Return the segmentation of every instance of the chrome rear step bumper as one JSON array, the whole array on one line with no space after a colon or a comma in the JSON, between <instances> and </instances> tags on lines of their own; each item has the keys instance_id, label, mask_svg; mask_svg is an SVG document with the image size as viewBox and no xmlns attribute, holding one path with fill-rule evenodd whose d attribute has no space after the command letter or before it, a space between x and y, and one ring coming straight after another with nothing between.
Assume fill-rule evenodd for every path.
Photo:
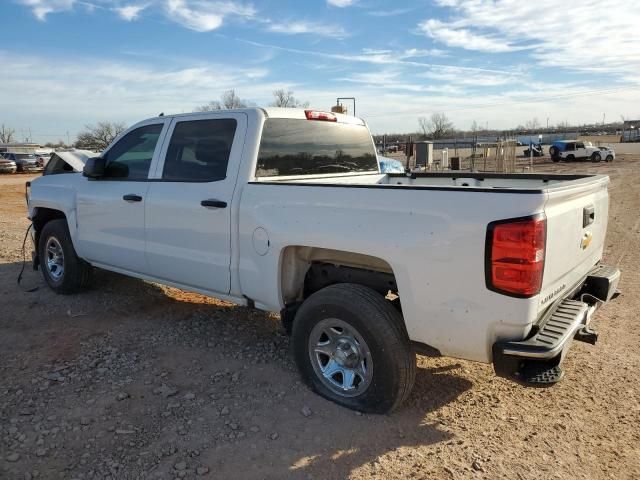
<instances>
[{"instance_id":1,"label":"chrome rear step bumper","mask_svg":"<svg viewBox=\"0 0 640 480\"><path fill-rule=\"evenodd\" d=\"M545 318L529 338L522 340L504 340L493 344L493 364L497 375L513 379L523 383L535 385L549 385L557 382L564 376L560 364L566 355L574 338L594 345L598 334L588 327L592 316L599 304L607 301L615 296L620 276L620 271L616 267L598 266L591 271L571 299L567 298L559 302Z\"/></svg>"}]
</instances>

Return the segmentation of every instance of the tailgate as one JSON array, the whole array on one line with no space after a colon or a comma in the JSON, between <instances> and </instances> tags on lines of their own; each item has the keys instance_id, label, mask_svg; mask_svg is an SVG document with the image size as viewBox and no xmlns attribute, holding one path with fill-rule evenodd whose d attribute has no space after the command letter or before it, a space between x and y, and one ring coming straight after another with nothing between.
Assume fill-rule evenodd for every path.
<instances>
[{"instance_id":1,"label":"tailgate","mask_svg":"<svg viewBox=\"0 0 640 480\"><path fill-rule=\"evenodd\" d=\"M609 177L599 175L574 181L560 183L549 188L545 211L547 222L546 254L542 287L539 297L539 309L546 308L559 298L565 296L571 288L583 278L602 257L605 239L608 215L608 197L607 186L609 182Z\"/></svg>"}]
</instances>

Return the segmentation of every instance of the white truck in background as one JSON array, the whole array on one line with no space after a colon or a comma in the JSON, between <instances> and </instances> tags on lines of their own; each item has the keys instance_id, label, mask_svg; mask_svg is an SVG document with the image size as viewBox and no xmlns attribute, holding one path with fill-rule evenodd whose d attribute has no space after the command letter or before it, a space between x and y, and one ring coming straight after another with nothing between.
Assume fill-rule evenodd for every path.
<instances>
[{"instance_id":1,"label":"white truck in background","mask_svg":"<svg viewBox=\"0 0 640 480\"><path fill-rule=\"evenodd\" d=\"M573 339L595 342L596 334L588 325L597 306L613 297L619 277L618 269L601 265L608 216L608 176L592 175L433 173L380 173L374 144L366 124L358 118L312 110L250 108L246 109L155 117L138 123L120 135L100 156L86 161L83 173L51 174L32 181L28 194L29 214L35 229L34 268L39 266L46 282L56 293L73 293L86 286L94 266L228 300L242 305L281 313L302 377L319 394L346 407L369 412L388 412L398 407L411 391L416 369L415 353L427 349L444 355L494 364L496 373L527 384L549 385L563 377L560 365Z\"/></svg>"}]
</instances>

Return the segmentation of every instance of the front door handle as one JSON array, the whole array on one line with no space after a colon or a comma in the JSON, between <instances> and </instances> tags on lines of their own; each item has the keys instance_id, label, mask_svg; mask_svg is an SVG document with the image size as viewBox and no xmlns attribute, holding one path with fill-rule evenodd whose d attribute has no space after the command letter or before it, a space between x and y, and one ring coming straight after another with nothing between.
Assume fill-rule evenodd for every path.
<instances>
[{"instance_id":1,"label":"front door handle","mask_svg":"<svg viewBox=\"0 0 640 480\"><path fill-rule=\"evenodd\" d=\"M227 202L215 199L207 199L201 201L201 206L207 207L222 208L226 208L227 206Z\"/></svg>"},{"instance_id":2,"label":"front door handle","mask_svg":"<svg viewBox=\"0 0 640 480\"><path fill-rule=\"evenodd\" d=\"M138 195L134 194L128 194L123 196L123 200L131 202L138 202L142 201L142 197Z\"/></svg>"}]
</instances>

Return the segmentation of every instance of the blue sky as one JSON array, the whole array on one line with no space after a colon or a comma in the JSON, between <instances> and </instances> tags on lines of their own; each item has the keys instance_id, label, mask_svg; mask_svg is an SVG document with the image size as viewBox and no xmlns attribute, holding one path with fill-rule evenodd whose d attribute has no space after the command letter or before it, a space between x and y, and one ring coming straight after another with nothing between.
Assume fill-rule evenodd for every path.
<instances>
[{"instance_id":1,"label":"blue sky","mask_svg":"<svg viewBox=\"0 0 640 480\"><path fill-rule=\"evenodd\" d=\"M133 122L156 114L186 112L219 97L222 92L233 87L239 96L257 105L269 105L274 89L285 88L317 108L329 109L339 95L357 97L357 114L366 119L374 133L417 131L417 118L444 111L458 128L469 128L473 121L494 128L509 128L537 118L540 124L583 123L640 116L640 11L627 0L565 0L559 8L557 1L518 2L514 0L444 0L401 2L374 0L238 1L170 0L3 0L0 4L3 42L0 47L0 122L39 142L72 139L84 125L102 120Z\"/></svg>"}]
</instances>

